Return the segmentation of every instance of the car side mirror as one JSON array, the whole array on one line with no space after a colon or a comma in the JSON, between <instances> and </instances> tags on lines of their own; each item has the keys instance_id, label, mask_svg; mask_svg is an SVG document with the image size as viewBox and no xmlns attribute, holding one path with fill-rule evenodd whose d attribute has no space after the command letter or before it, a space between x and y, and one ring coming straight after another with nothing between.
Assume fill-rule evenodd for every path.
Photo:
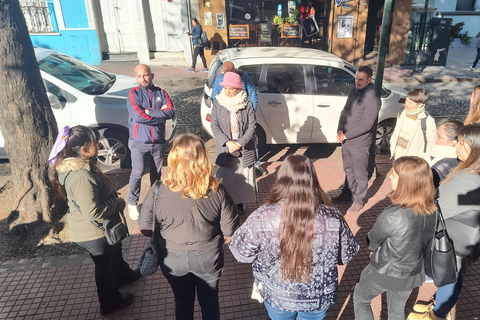
<instances>
[{"instance_id":1,"label":"car side mirror","mask_svg":"<svg viewBox=\"0 0 480 320\"><path fill-rule=\"evenodd\" d=\"M52 93L48 92L47 91L47 96L49 101L52 108L53 109L62 110L63 108L63 106L59 99L58 100L57 96Z\"/></svg>"}]
</instances>

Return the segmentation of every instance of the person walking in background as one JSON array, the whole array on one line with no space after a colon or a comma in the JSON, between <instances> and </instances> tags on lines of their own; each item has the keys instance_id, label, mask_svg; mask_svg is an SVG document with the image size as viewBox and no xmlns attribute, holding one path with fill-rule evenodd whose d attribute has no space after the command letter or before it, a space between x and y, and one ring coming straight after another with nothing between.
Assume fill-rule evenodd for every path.
<instances>
[{"instance_id":1,"label":"person walking in background","mask_svg":"<svg viewBox=\"0 0 480 320\"><path fill-rule=\"evenodd\" d=\"M210 159L204 143L200 138L192 134L183 134L175 138L168 156L168 165L170 169L168 176L158 188L157 201L155 201L154 187L151 187L142 206L139 222L139 227L142 234L151 237L154 222L158 225L160 254L160 266L174 293L176 320L193 320L194 310L195 290L197 293L203 320L220 320L220 311L218 298L219 288L219 280L224 264L224 255L222 245L229 242L239 223L233 201L226 190L215 177L214 166Z\"/></svg>"},{"instance_id":2,"label":"person walking in background","mask_svg":"<svg viewBox=\"0 0 480 320\"><path fill-rule=\"evenodd\" d=\"M208 72L208 69L204 53L204 47L201 42L202 28L197 18L193 18L191 22L193 27L191 32L186 32L192 40L192 42L194 49L192 56L192 67L186 70L190 72L195 72L197 56L200 55L204 68L199 72Z\"/></svg>"},{"instance_id":3,"label":"person walking in background","mask_svg":"<svg viewBox=\"0 0 480 320\"><path fill-rule=\"evenodd\" d=\"M470 108L466 118L463 125L467 125L475 123L480 123L480 85L477 85L474 89L472 93L472 95L470 99Z\"/></svg>"},{"instance_id":4,"label":"person walking in background","mask_svg":"<svg viewBox=\"0 0 480 320\"><path fill-rule=\"evenodd\" d=\"M432 169L435 188L439 186L441 181L443 181L452 169L457 166L459 162L457 158L455 145L458 143L458 130L464 126L462 122L455 120L447 120L439 124L435 138L435 145L432 151L432 157L429 163Z\"/></svg>"},{"instance_id":5,"label":"person walking in background","mask_svg":"<svg viewBox=\"0 0 480 320\"><path fill-rule=\"evenodd\" d=\"M463 274L467 272L467 268L470 263L468 259L459 255L458 250L467 248L460 248L459 243L465 243L465 239L471 238L475 239L476 233L472 234L470 230L479 230L480 220L480 124L471 124L458 129L458 142L455 146L457 151L456 151L460 164L449 173L438 189L438 202L443 214L445 220L449 235L453 242L453 246L457 256L457 282L437 289L436 297L434 303L426 305L422 304L418 304L414 306L414 311L419 312L418 314L410 314L409 319L414 320L435 320L446 319L458 300L463 284ZM463 228L460 232L449 227L448 219L452 217L460 218L463 216L470 217L471 226ZM466 250L475 250L470 247Z\"/></svg>"},{"instance_id":6,"label":"person walking in background","mask_svg":"<svg viewBox=\"0 0 480 320\"><path fill-rule=\"evenodd\" d=\"M381 101L372 84L371 84L373 73L372 69L367 66L362 66L357 69L355 77L355 88L350 93L344 108L340 116L338 127L337 141L342 143L342 156L343 166L346 177L346 183L340 195L337 199L342 200L350 197L353 193L353 203L346 213L351 214L357 213L363 208L364 202L368 187L368 164L374 126L376 122L381 105Z\"/></svg>"},{"instance_id":7,"label":"person walking in background","mask_svg":"<svg viewBox=\"0 0 480 320\"><path fill-rule=\"evenodd\" d=\"M76 126L71 128L65 127L60 134L49 158L53 164L50 178L55 196L67 202L69 209L67 216L70 240L76 243L88 251L95 265L95 279L100 307L100 314L105 315L126 307L133 302L134 297L131 292L122 293L117 289L128 283L137 280L141 277L140 273L132 270L122 256L122 242L112 245L107 243L104 231L92 224L93 220L100 222L121 211L125 208L125 201L119 197L110 179L103 174L96 163L99 147L98 141L99 137L97 130L83 126Z\"/></svg>"},{"instance_id":8,"label":"person walking in background","mask_svg":"<svg viewBox=\"0 0 480 320\"><path fill-rule=\"evenodd\" d=\"M313 6L313 0L308 0L306 6L302 5L300 8L300 17L302 21L303 29L302 37L304 35L306 36L302 38L304 44L305 40L312 46L313 44L313 36L318 32L318 28L315 21L315 9Z\"/></svg>"},{"instance_id":9,"label":"person walking in background","mask_svg":"<svg viewBox=\"0 0 480 320\"><path fill-rule=\"evenodd\" d=\"M338 264L347 264L359 250L359 245L339 211L333 207L320 185L313 164L305 155L289 155L281 165L274 185L270 192L267 203L249 216L244 224L234 233L230 246L231 252L240 263L253 263L253 273L256 285L261 287L260 292L270 318L274 320L321 319L325 318L328 308L335 303L338 284Z\"/></svg>"},{"instance_id":10,"label":"person walking in background","mask_svg":"<svg viewBox=\"0 0 480 320\"><path fill-rule=\"evenodd\" d=\"M221 82L223 82L224 74L228 72L232 72L236 73L240 75L243 88L246 92L250 101L252 102L254 110L256 113L258 98L257 91L255 86L248 74L237 70L232 62L227 61L223 64L222 71L223 73L217 76L213 85L211 97L214 102L216 97L222 90ZM261 175L265 175L269 173L260 166L260 162L258 150L257 145L255 145L256 156L257 158L255 165L255 167Z\"/></svg>"},{"instance_id":11,"label":"person walking in background","mask_svg":"<svg viewBox=\"0 0 480 320\"><path fill-rule=\"evenodd\" d=\"M211 126L213 134L216 140L215 155L215 162L219 167L217 173L217 178L222 179L222 183L229 192L237 206L238 213L244 213L244 203L250 203L255 201L257 188L254 164L256 159L254 138L256 125L255 113L253 105L243 87L241 80L240 75L232 72L227 72L221 85L224 87L214 102L211 117Z\"/></svg>"},{"instance_id":12,"label":"person walking in background","mask_svg":"<svg viewBox=\"0 0 480 320\"><path fill-rule=\"evenodd\" d=\"M432 148L435 144L436 127L434 119L425 111L425 103L429 96L424 89L413 89L408 92L405 104L405 108L398 117L394 131L391 136L390 145L391 157L397 159L403 156L419 156L429 161L431 156Z\"/></svg>"},{"instance_id":13,"label":"person walking in background","mask_svg":"<svg viewBox=\"0 0 480 320\"><path fill-rule=\"evenodd\" d=\"M477 51L476 57L472 65L472 66L468 67L473 71L475 69L477 64L480 59L480 31L476 34L477 41L476 45Z\"/></svg>"},{"instance_id":14,"label":"person walking in background","mask_svg":"<svg viewBox=\"0 0 480 320\"><path fill-rule=\"evenodd\" d=\"M151 70L147 65L141 64L135 68L135 77L139 86L129 91L127 102L127 107L129 114L128 122L129 130L129 140L128 144L131 152L132 168L129 181L128 208L130 218L137 221L139 212L138 203L140 196L141 184L141 180L144 170L145 157L149 157L150 179L151 186L156 180L160 180L163 163L165 138L165 122L174 117L175 113L173 104L167 92L153 84L154 75Z\"/></svg>"},{"instance_id":15,"label":"person walking in background","mask_svg":"<svg viewBox=\"0 0 480 320\"><path fill-rule=\"evenodd\" d=\"M426 160L419 157L406 156L394 161L390 177L394 192L391 197L392 205L386 208L378 217L372 229L368 232L369 248L372 252L370 256L370 264L362 271L359 281L355 286L353 298L355 316L357 320L374 320L370 302L377 296L387 292L388 320L405 320L405 304L414 288L421 286L425 279L425 275L423 267L423 251L435 229L436 219L436 206L434 202L435 194L431 170Z\"/></svg>"}]
</instances>

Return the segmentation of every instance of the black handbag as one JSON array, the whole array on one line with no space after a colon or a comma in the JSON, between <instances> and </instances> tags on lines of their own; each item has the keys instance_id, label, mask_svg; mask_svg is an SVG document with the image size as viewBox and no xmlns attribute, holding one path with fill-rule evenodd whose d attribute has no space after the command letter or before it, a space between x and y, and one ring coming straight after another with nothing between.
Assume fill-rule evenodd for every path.
<instances>
[{"instance_id":1,"label":"black handbag","mask_svg":"<svg viewBox=\"0 0 480 320\"><path fill-rule=\"evenodd\" d=\"M435 286L440 287L457 282L456 281L456 258L453 243L448 234L444 219L439 206L437 205L438 209L436 213L436 227L434 232L424 251L424 264L425 274L432 279L433 279Z\"/></svg>"},{"instance_id":2,"label":"black handbag","mask_svg":"<svg viewBox=\"0 0 480 320\"><path fill-rule=\"evenodd\" d=\"M123 211L121 211L111 215L110 217L104 220L103 225L96 221L91 221L94 225L104 231L105 237L109 245L114 245L120 242L124 239L129 235L128 229L124 223L125 217Z\"/></svg>"},{"instance_id":3,"label":"black handbag","mask_svg":"<svg viewBox=\"0 0 480 320\"><path fill-rule=\"evenodd\" d=\"M158 190L162 181L156 181L154 187L154 199L152 211L153 216L152 227L152 236L151 238L140 255L137 265L137 267L143 276L150 275L154 274L158 269L160 262L160 258L159 251L156 228L156 223L155 210L157 199Z\"/></svg>"},{"instance_id":4,"label":"black handbag","mask_svg":"<svg viewBox=\"0 0 480 320\"><path fill-rule=\"evenodd\" d=\"M445 222L454 244L454 248L457 255L474 262L477 261L480 255L480 212L475 210L469 210L457 215L446 219Z\"/></svg>"}]
</instances>

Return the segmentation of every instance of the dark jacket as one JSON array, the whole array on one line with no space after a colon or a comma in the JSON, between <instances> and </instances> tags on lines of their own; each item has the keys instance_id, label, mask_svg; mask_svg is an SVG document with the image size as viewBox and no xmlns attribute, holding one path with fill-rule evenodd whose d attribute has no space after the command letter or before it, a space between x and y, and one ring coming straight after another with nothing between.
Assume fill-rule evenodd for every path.
<instances>
[{"instance_id":1,"label":"dark jacket","mask_svg":"<svg viewBox=\"0 0 480 320\"><path fill-rule=\"evenodd\" d=\"M221 184L217 192L210 191L207 198L203 198L196 200L189 198L183 198L181 192L173 192L162 183L159 188L155 212L155 217L158 222L161 239L166 249L187 251L194 250L210 250L221 247L224 241L223 236L231 237L239 225L238 216L231 197ZM154 186L152 186L146 196L142 207L138 222L140 231L147 236L151 236L153 216Z\"/></svg>"},{"instance_id":2,"label":"dark jacket","mask_svg":"<svg viewBox=\"0 0 480 320\"><path fill-rule=\"evenodd\" d=\"M350 93L340 116L337 132L342 130L346 137L353 143L358 143L362 145L370 145L372 142L372 135L375 128L373 128L377 118L381 105L381 100L371 83L361 90L353 89Z\"/></svg>"},{"instance_id":3,"label":"dark jacket","mask_svg":"<svg viewBox=\"0 0 480 320\"><path fill-rule=\"evenodd\" d=\"M100 222L124 208L125 204L123 199L118 198L116 191L111 183L98 174L90 170L90 165L88 159L74 158L67 158L60 163L56 168L58 175L59 182L65 189L68 201L69 211L67 215L67 219L69 230L69 237L72 242L80 242L94 240L104 237L104 232L91 223L92 219Z\"/></svg>"},{"instance_id":4,"label":"dark jacket","mask_svg":"<svg viewBox=\"0 0 480 320\"><path fill-rule=\"evenodd\" d=\"M147 89L140 86L130 90L127 102L127 107L129 114L128 122L129 128L129 139L138 142L152 144L165 144L165 121L174 117L175 113L173 104L169 96L166 91L158 87L154 86ZM150 114L144 113L147 108ZM164 109L161 108L165 105Z\"/></svg>"},{"instance_id":5,"label":"dark jacket","mask_svg":"<svg viewBox=\"0 0 480 320\"><path fill-rule=\"evenodd\" d=\"M369 244L369 249L372 251L370 264L378 273L397 278L406 278L414 276L420 273L423 266L423 251L429 240L433 235L436 219L436 214L424 215L416 215L412 208L402 208L397 205L391 205L384 210L378 217L376 223L368 234Z\"/></svg>"},{"instance_id":6,"label":"dark jacket","mask_svg":"<svg viewBox=\"0 0 480 320\"><path fill-rule=\"evenodd\" d=\"M217 101L219 100L215 100L211 116L211 128L216 140L215 157L215 163L220 166L226 166L228 157L228 148L225 143L233 139L230 132L230 112ZM248 101L246 108L239 110L239 115L241 119L241 127L240 138L236 141L242 145L241 154L242 152L242 163L245 168L253 165L256 159L254 138L255 134L256 123L255 112L254 113L252 102Z\"/></svg>"},{"instance_id":7,"label":"dark jacket","mask_svg":"<svg viewBox=\"0 0 480 320\"><path fill-rule=\"evenodd\" d=\"M248 74L237 70L237 74L240 75L243 88L246 91L249 98L253 105L254 110L256 111L258 99L256 88L254 84ZM216 79L213 86L211 95L212 101L215 101L216 97L221 91L224 88L220 85L222 81L223 83L224 75L222 72Z\"/></svg>"},{"instance_id":8,"label":"dark jacket","mask_svg":"<svg viewBox=\"0 0 480 320\"><path fill-rule=\"evenodd\" d=\"M445 179L452 169L456 167L459 163L459 160L456 158L445 158L436 162L432 167L433 179L434 179L435 187L438 188L439 186L441 181Z\"/></svg>"},{"instance_id":9,"label":"dark jacket","mask_svg":"<svg viewBox=\"0 0 480 320\"><path fill-rule=\"evenodd\" d=\"M198 45L201 43L200 40L202 32L202 28L198 23L196 26L192 28L191 32L192 40L192 44L194 45Z\"/></svg>"}]
</instances>

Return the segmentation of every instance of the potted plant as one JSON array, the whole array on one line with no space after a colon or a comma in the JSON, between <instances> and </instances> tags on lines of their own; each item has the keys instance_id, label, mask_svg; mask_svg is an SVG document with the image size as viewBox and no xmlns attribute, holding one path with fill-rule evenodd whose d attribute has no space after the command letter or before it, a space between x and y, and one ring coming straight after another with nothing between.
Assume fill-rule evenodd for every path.
<instances>
[{"instance_id":1,"label":"potted plant","mask_svg":"<svg viewBox=\"0 0 480 320\"><path fill-rule=\"evenodd\" d=\"M292 16L289 16L284 19L284 23L292 24L296 24L298 21L299 10L295 9Z\"/></svg>"},{"instance_id":2,"label":"potted plant","mask_svg":"<svg viewBox=\"0 0 480 320\"><path fill-rule=\"evenodd\" d=\"M276 15L275 14L272 18L273 25L277 26L279 33L281 32L281 26L284 22L284 19L283 18Z\"/></svg>"}]
</instances>

